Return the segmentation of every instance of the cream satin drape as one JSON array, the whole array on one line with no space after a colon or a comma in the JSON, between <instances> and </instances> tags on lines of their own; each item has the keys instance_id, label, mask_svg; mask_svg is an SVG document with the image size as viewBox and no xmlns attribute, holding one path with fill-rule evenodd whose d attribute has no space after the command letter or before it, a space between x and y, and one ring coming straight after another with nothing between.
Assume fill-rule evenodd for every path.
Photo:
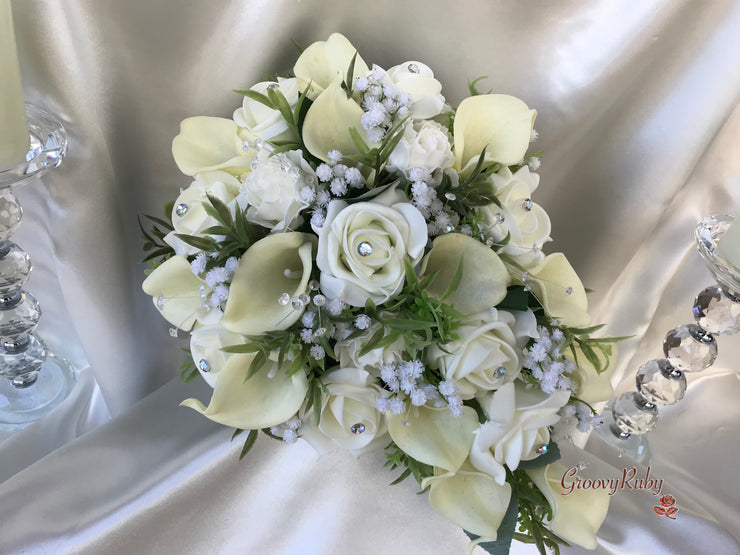
<instances>
[{"instance_id":1,"label":"cream satin drape","mask_svg":"<svg viewBox=\"0 0 740 555\"><path fill-rule=\"evenodd\" d=\"M693 249L693 226L704 214L740 212L740 4L734 1L650 0L473 1L163 0L124 2L109 0L13 0L26 99L56 112L70 132L70 149L63 166L21 192L28 214L18 241L26 244L39 269L29 285L48 315L42 329L52 347L86 370L74 400L50 421L22 431L0 444L0 553L158 553L337 554L466 553L465 535L432 511L410 482L391 488L380 451L356 459L339 452L317 457L306 444L287 447L263 439L242 463L228 433L177 404L184 398L209 394L203 385L182 385L176 379L184 338L175 341L140 288L143 272L136 214L156 213L189 182L171 160L170 143L182 118L194 115L230 116L241 100L231 89L247 87L275 70L288 71L297 53L291 41L305 45L338 30L350 38L368 62L387 67L410 59L432 66L449 101L456 104L467 94L466 80L488 75L482 86L519 97L537 110L538 150L543 150L540 186L535 195L553 220L553 250L564 251L590 289L594 321L609 323L609 334L635 336L620 346L621 359L614 381L620 390L632 389L632 375L641 362L661 356L662 337L672 326L690 322L693 296L712 281ZM657 498L645 492L618 492L601 533L599 553L740 553L740 487L734 473L740 454L740 337L721 337L718 364L700 376L692 376L685 401L661 411L651 471L664 478L680 509L676 522L653 513ZM573 461L590 460L591 475L609 477L632 464L593 437L587 448L593 455L573 452ZM70 442L109 417L112 421Z\"/></svg>"}]
</instances>

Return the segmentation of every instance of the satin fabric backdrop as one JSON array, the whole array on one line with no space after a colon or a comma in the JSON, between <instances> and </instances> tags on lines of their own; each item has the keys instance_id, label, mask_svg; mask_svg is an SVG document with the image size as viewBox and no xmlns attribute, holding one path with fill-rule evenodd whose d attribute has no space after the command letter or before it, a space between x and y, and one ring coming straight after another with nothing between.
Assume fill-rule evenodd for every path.
<instances>
[{"instance_id":1,"label":"satin fabric backdrop","mask_svg":"<svg viewBox=\"0 0 740 555\"><path fill-rule=\"evenodd\" d=\"M406 60L421 60L433 68L449 101L456 104L466 95L466 80L487 74L484 86L520 97L537 110L538 150L544 150L537 200L551 215L556 250L565 252L592 293L593 321L609 323L609 334L636 336L620 346L621 360L613 380L620 391L632 388L634 371L643 361L660 356L663 334L673 326L690 321L693 296L712 281L693 248L693 226L704 214L740 211L740 5L732 1L560 1L377 2L289 0L115 2L111 0L14 1L14 9L26 98L58 113L70 133L70 153L63 166L23 193L26 206L34 206L44 217L24 224L27 234L51 234L48 289L61 291L55 301L70 334L59 339L95 377L77 392L81 402L101 407L96 382L114 419L22 470L23 462L38 459L61 443L48 422L29 428L0 445L5 480L0 486L0 553L215 553L286 554L466 553L463 532L436 514L411 482L391 488L380 451L355 459L341 452L317 456L304 442L290 448L263 438L243 463L227 431L177 404L188 396L208 397L207 386L179 384L176 376L185 339L174 341L140 286L143 277L136 214L155 213L189 183L172 162L170 144L182 119L195 115L230 116L241 100L231 89L249 86L276 70L289 70L297 55L291 39L304 46L337 30L349 37L367 61L387 67ZM680 508L676 522L652 513L658 498L646 492L617 492L602 530L598 553L738 553L740 488L734 470L740 455L739 338L721 337L719 362L703 375L691 378L685 401L661 411L662 419L651 439L655 452L651 472L665 479L664 492L674 495ZM585 453L572 452L569 461L590 461L590 477L613 477L632 464L592 437ZM64 412L65 424L80 433L90 427L92 410ZM532 552L519 544L514 552Z\"/></svg>"}]
</instances>

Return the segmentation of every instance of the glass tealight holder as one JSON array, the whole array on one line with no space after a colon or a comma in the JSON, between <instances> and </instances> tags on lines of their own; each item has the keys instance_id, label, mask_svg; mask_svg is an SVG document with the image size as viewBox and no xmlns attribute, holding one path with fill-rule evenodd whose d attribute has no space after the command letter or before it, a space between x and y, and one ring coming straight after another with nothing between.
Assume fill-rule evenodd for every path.
<instances>
[{"instance_id":1,"label":"glass tealight holder","mask_svg":"<svg viewBox=\"0 0 740 555\"><path fill-rule=\"evenodd\" d=\"M25 184L60 165L66 153L67 139L63 126L53 115L38 107L26 104L26 111L29 129L30 148L24 160L9 168L0 171L0 425L23 427L41 418L66 398L76 381L76 371L62 358L50 353L44 341L35 332L41 316L41 309L35 297L23 289L32 269L31 261L27 253L10 239L21 223L22 209L12 189Z\"/></svg>"}]
</instances>

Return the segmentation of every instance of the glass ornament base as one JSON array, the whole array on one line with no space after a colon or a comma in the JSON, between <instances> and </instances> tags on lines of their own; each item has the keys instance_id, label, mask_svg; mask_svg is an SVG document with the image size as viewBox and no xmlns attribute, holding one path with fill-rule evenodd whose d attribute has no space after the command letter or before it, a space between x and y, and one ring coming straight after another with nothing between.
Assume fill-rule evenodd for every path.
<instances>
[{"instance_id":1,"label":"glass ornament base","mask_svg":"<svg viewBox=\"0 0 740 555\"><path fill-rule=\"evenodd\" d=\"M38 374L37 380L27 387L14 387L9 379L0 378L0 425L9 425L24 426L32 423L44 416L63 401L71 391L77 380L77 374L66 360L53 354L49 354Z\"/></svg>"},{"instance_id":2,"label":"glass ornament base","mask_svg":"<svg viewBox=\"0 0 740 555\"><path fill-rule=\"evenodd\" d=\"M728 215L715 215L703 219L699 222L695 230L695 235L698 251L704 262L724 291L732 299L740 299L740 269L736 268L729 262L723 258L717 250L717 244L727 231L735 217Z\"/></svg>"},{"instance_id":3,"label":"glass ornament base","mask_svg":"<svg viewBox=\"0 0 740 555\"><path fill-rule=\"evenodd\" d=\"M617 451L617 456L621 458L626 457L640 464L649 465L651 457L649 443L647 437L643 434L621 434L615 423L612 411L614 400L611 400L600 413L603 423L595 429L595 433L603 440L607 443L614 446Z\"/></svg>"},{"instance_id":4,"label":"glass ornament base","mask_svg":"<svg viewBox=\"0 0 740 555\"><path fill-rule=\"evenodd\" d=\"M63 126L55 116L41 108L30 104L25 104L29 130L30 148L24 160L9 168L0 171L0 189L20 186L34 178L39 177L47 171L60 165L66 153L67 143L67 135Z\"/></svg>"}]
</instances>

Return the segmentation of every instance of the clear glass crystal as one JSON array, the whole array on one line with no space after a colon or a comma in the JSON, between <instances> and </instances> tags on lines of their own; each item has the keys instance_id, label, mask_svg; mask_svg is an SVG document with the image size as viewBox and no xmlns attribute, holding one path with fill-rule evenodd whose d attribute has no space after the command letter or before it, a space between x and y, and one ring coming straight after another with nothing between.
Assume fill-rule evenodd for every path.
<instances>
[{"instance_id":1,"label":"clear glass crystal","mask_svg":"<svg viewBox=\"0 0 740 555\"><path fill-rule=\"evenodd\" d=\"M27 280L31 271L31 262L27 253L20 247L16 244L11 242L5 242L0 245L0 295L5 295L23 286Z\"/></svg>"},{"instance_id":2,"label":"clear glass crystal","mask_svg":"<svg viewBox=\"0 0 740 555\"><path fill-rule=\"evenodd\" d=\"M14 344L6 342L0 348L0 375L10 379L15 387L25 387L32 384L35 380L41 367L48 355L47 347L41 338L31 333L23 344Z\"/></svg>"},{"instance_id":3,"label":"clear glass crystal","mask_svg":"<svg viewBox=\"0 0 740 555\"><path fill-rule=\"evenodd\" d=\"M614 424L623 434L644 434L654 429L657 424L658 418L658 413L657 408L653 405L646 404L644 400L638 392L629 392L622 395L615 400L612 410L612 415L614 420Z\"/></svg>"},{"instance_id":4,"label":"clear glass crystal","mask_svg":"<svg viewBox=\"0 0 740 555\"><path fill-rule=\"evenodd\" d=\"M11 189L0 191L0 241L4 241L10 237L16 230L20 224L22 216L22 209Z\"/></svg>"},{"instance_id":5,"label":"clear glass crystal","mask_svg":"<svg viewBox=\"0 0 740 555\"><path fill-rule=\"evenodd\" d=\"M735 302L724 293L719 285L711 285L698 294L694 303L694 318L699 325L710 333L718 333L726 335L731 335L740 331L740 303Z\"/></svg>"},{"instance_id":6,"label":"clear glass crystal","mask_svg":"<svg viewBox=\"0 0 740 555\"><path fill-rule=\"evenodd\" d=\"M715 362L718 352L717 343L713 335L696 324L680 325L667 333L663 343L663 352L672 365L683 372L694 372L706 369Z\"/></svg>"},{"instance_id":7,"label":"clear glass crystal","mask_svg":"<svg viewBox=\"0 0 740 555\"><path fill-rule=\"evenodd\" d=\"M667 359L650 360L641 367L636 374L637 388L642 397L650 403L657 405L667 405L675 403L683 398L687 386L685 377L681 371L673 367Z\"/></svg>"},{"instance_id":8,"label":"clear glass crystal","mask_svg":"<svg viewBox=\"0 0 740 555\"><path fill-rule=\"evenodd\" d=\"M631 434L625 433L616 427L613 415L613 405L614 399L605 406L601 413L603 423L595 428L595 435L601 438L606 442L616 447L619 458L626 457L632 459L646 466L650 464L651 454L647 436L642 434Z\"/></svg>"},{"instance_id":9,"label":"clear glass crystal","mask_svg":"<svg viewBox=\"0 0 740 555\"><path fill-rule=\"evenodd\" d=\"M9 340L13 341L32 332L36 327L41 316L41 310L38 301L31 295L23 291L18 291L14 296L8 297L6 299L0 298L0 341L4 341ZM9 302L3 302L9 298Z\"/></svg>"}]
</instances>

